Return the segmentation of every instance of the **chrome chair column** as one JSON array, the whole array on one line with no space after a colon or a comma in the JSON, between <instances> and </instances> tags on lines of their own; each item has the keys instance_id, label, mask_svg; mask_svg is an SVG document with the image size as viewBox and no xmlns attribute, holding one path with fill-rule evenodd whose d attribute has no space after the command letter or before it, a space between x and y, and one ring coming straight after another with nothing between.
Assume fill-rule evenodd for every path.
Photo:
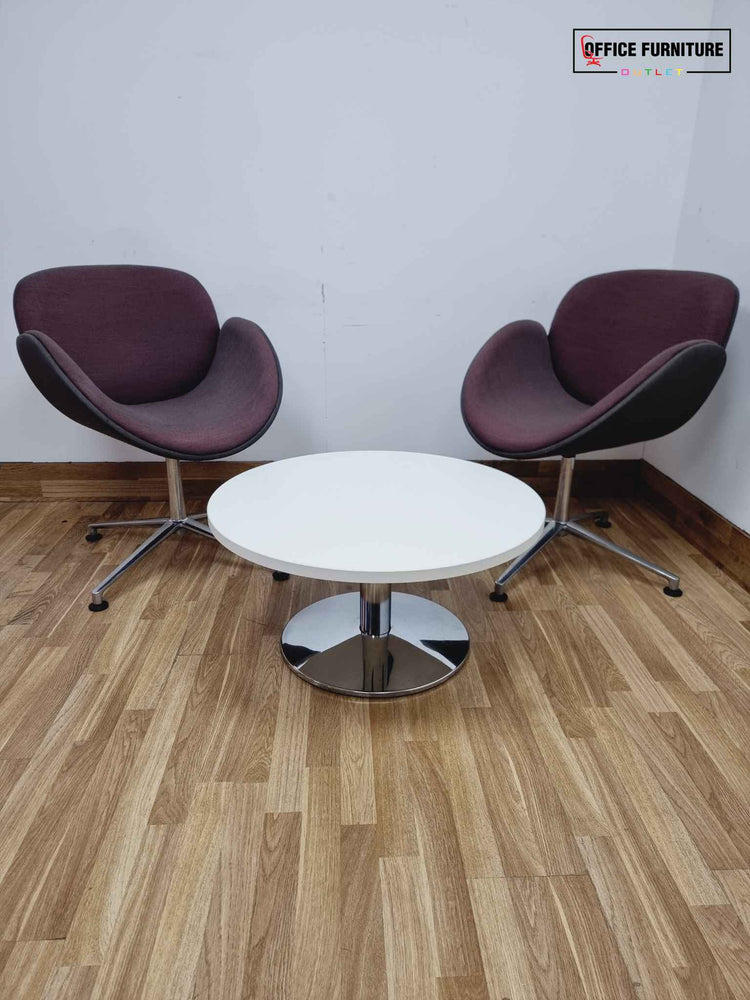
<instances>
[{"instance_id":1,"label":"chrome chair column","mask_svg":"<svg viewBox=\"0 0 750 1000\"><path fill-rule=\"evenodd\" d=\"M203 536L214 537L207 525L201 523L199 519L205 518L206 514L187 515L182 482L178 459L166 459L166 465L170 512L168 517L92 523L88 525L87 542L94 543L102 538L100 529L127 527L158 526L156 531L96 586L92 589L89 610L97 612L106 610L109 606L103 595L106 590L128 569L134 565L171 535L180 530L188 530Z\"/></svg>"},{"instance_id":2,"label":"chrome chair column","mask_svg":"<svg viewBox=\"0 0 750 1000\"><path fill-rule=\"evenodd\" d=\"M185 519L186 515L183 487L179 467L179 462L173 459L166 459L166 465L171 519L181 521Z\"/></svg>"},{"instance_id":3,"label":"chrome chair column","mask_svg":"<svg viewBox=\"0 0 750 1000\"><path fill-rule=\"evenodd\" d=\"M506 602L508 598L505 587L512 577L552 540L561 534L569 533L598 545L606 550L623 557L639 566L664 578L667 582L663 592L672 598L682 596L679 576L664 568L643 558L636 554L581 526L581 521L592 520L598 527L605 528L611 527L607 511L599 510L570 518L569 511L575 457L562 457L553 516L546 520L544 532L529 550L514 560L495 582L495 587L488 597L494 602Z\"/></svg>"}]
</instances>

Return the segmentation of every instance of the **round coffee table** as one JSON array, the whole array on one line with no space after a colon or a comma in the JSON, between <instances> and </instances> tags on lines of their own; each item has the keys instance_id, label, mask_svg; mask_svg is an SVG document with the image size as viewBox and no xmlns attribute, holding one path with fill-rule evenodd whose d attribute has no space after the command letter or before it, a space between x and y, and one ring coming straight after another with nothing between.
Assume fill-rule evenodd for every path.
<instances>
[{"instance_id":1,"label":"round coffee table","mask_svg":"<svg viewBox=\"0 0 750 1000\"><path fill-rule=\"evenodd\" d=\"M220 486L208 503L208 521L214 535L228 549L261 566L298 576L359 584L359 592L330 597L301 610L285 626L281 640L282 653L291 669L309 683L341 693L366 697L391 697L425 690L446 680L461 667L469 651L469 636L461 620L433 600L391 591L392 584L437 580L489 569L518 556L541 535L546 512L541 498L519 479L474 462L426 454L375 451L315 454L270 463L238 475Z\"/></svg>"}]
</instances>

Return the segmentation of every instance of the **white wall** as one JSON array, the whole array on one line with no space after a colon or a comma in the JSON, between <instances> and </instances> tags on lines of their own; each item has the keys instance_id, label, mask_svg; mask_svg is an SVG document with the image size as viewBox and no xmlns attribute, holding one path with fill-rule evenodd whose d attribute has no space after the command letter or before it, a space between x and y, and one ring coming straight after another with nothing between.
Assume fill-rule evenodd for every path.
<instances>
[{"instance_id":1,"label":"white wall","mask_svg":"<svg viewBox=\"0 0 750 1000\"><path fill-rule=\"evenodd\" d=\"M750 140L747 121L750 110L750 79L747 66L750 38L750 4L745 0L716 0L714 22L717 27L732 26L735 70L731 76L705 76L693 144L686 196L679 227L674 260L677 268L715 271L733 279L742 293L739 313L729 344L727 366L715 391L695 418L671 436L646 444L646 459L736 524L750 532L750 315Z\"/></svg>"},{"instance_id":2,"label":"white wall","mask_svg":"<svg viewBox=\"0 0 750 1000\"><path fill-rule=\"evenodd\" d=\"M571 28L581 24L622 26L623 6L602 2L475 0L398 2L203 0L4 0L0 14L4 149L0 169L4 206L0 293L5 331L0 352L0 460L82 460L144 458L142 453L79 427L52 410L28 381L15 356L10 297L15 280L31 270L67 263L134 262L176 266L197 275L213 295L221 318L240 313L259 321L277 345L285 375L285 400L274 427L247 455L264 459L323 449L374 447L421 449L471 457L481 454L459 420L458 393L466 365L487 336L510 319L528 316L548 323L559 298L578 277L612 268L671 266L702 79L591 79L571 74ZM631 0L625 19L636 26L709 25L711 0ZM640 445L620 454L641 455Z\"/></svg>"}]
</instances>

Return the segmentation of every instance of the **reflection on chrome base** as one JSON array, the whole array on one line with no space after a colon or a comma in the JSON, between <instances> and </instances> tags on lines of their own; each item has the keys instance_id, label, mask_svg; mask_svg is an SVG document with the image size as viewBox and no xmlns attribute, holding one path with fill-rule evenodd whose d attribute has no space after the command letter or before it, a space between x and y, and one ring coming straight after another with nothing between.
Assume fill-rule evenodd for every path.
<instances>
[{"instance_id":1,"label":"reflection on chrome base","mask_svg":"<svg viewBox=\"0 0 750 1000\"><path fill-rule=\"evenodd\" d=\"M363 584L359 593L350 593L325 599L303 609L288 622L282 634L282 653L291 669L309 683L343 694L372 698L394 697L424 691L447 680L460 669L469 652L469 637L463 623L451 612L430 600L402 593L391 593L389 585Z\"/></svg>"}]
</instances>

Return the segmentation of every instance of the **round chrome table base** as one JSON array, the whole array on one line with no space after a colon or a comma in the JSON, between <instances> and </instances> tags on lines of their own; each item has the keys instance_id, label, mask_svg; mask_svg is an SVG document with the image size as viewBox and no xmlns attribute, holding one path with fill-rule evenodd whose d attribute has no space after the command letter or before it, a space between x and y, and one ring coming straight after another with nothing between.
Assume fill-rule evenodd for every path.
<instances>
[{"instance_id":1,"label":"round chrome table base","mask_svg":"<svg viewBox=\"0 0 750 1000\"><path fill-rule=\"evenodd\" d=\"M350 593L325 599L303 609L288 622L282 634L282 652L291 669L309 683L338 693L369 698L393 697L424 691L445 681L455 674L465 661L469 650L469 636L462 622L451 612L430 600L402 593L392 593L387 585L363 585L360 594Z\"/></svg>"}]
</instances>

